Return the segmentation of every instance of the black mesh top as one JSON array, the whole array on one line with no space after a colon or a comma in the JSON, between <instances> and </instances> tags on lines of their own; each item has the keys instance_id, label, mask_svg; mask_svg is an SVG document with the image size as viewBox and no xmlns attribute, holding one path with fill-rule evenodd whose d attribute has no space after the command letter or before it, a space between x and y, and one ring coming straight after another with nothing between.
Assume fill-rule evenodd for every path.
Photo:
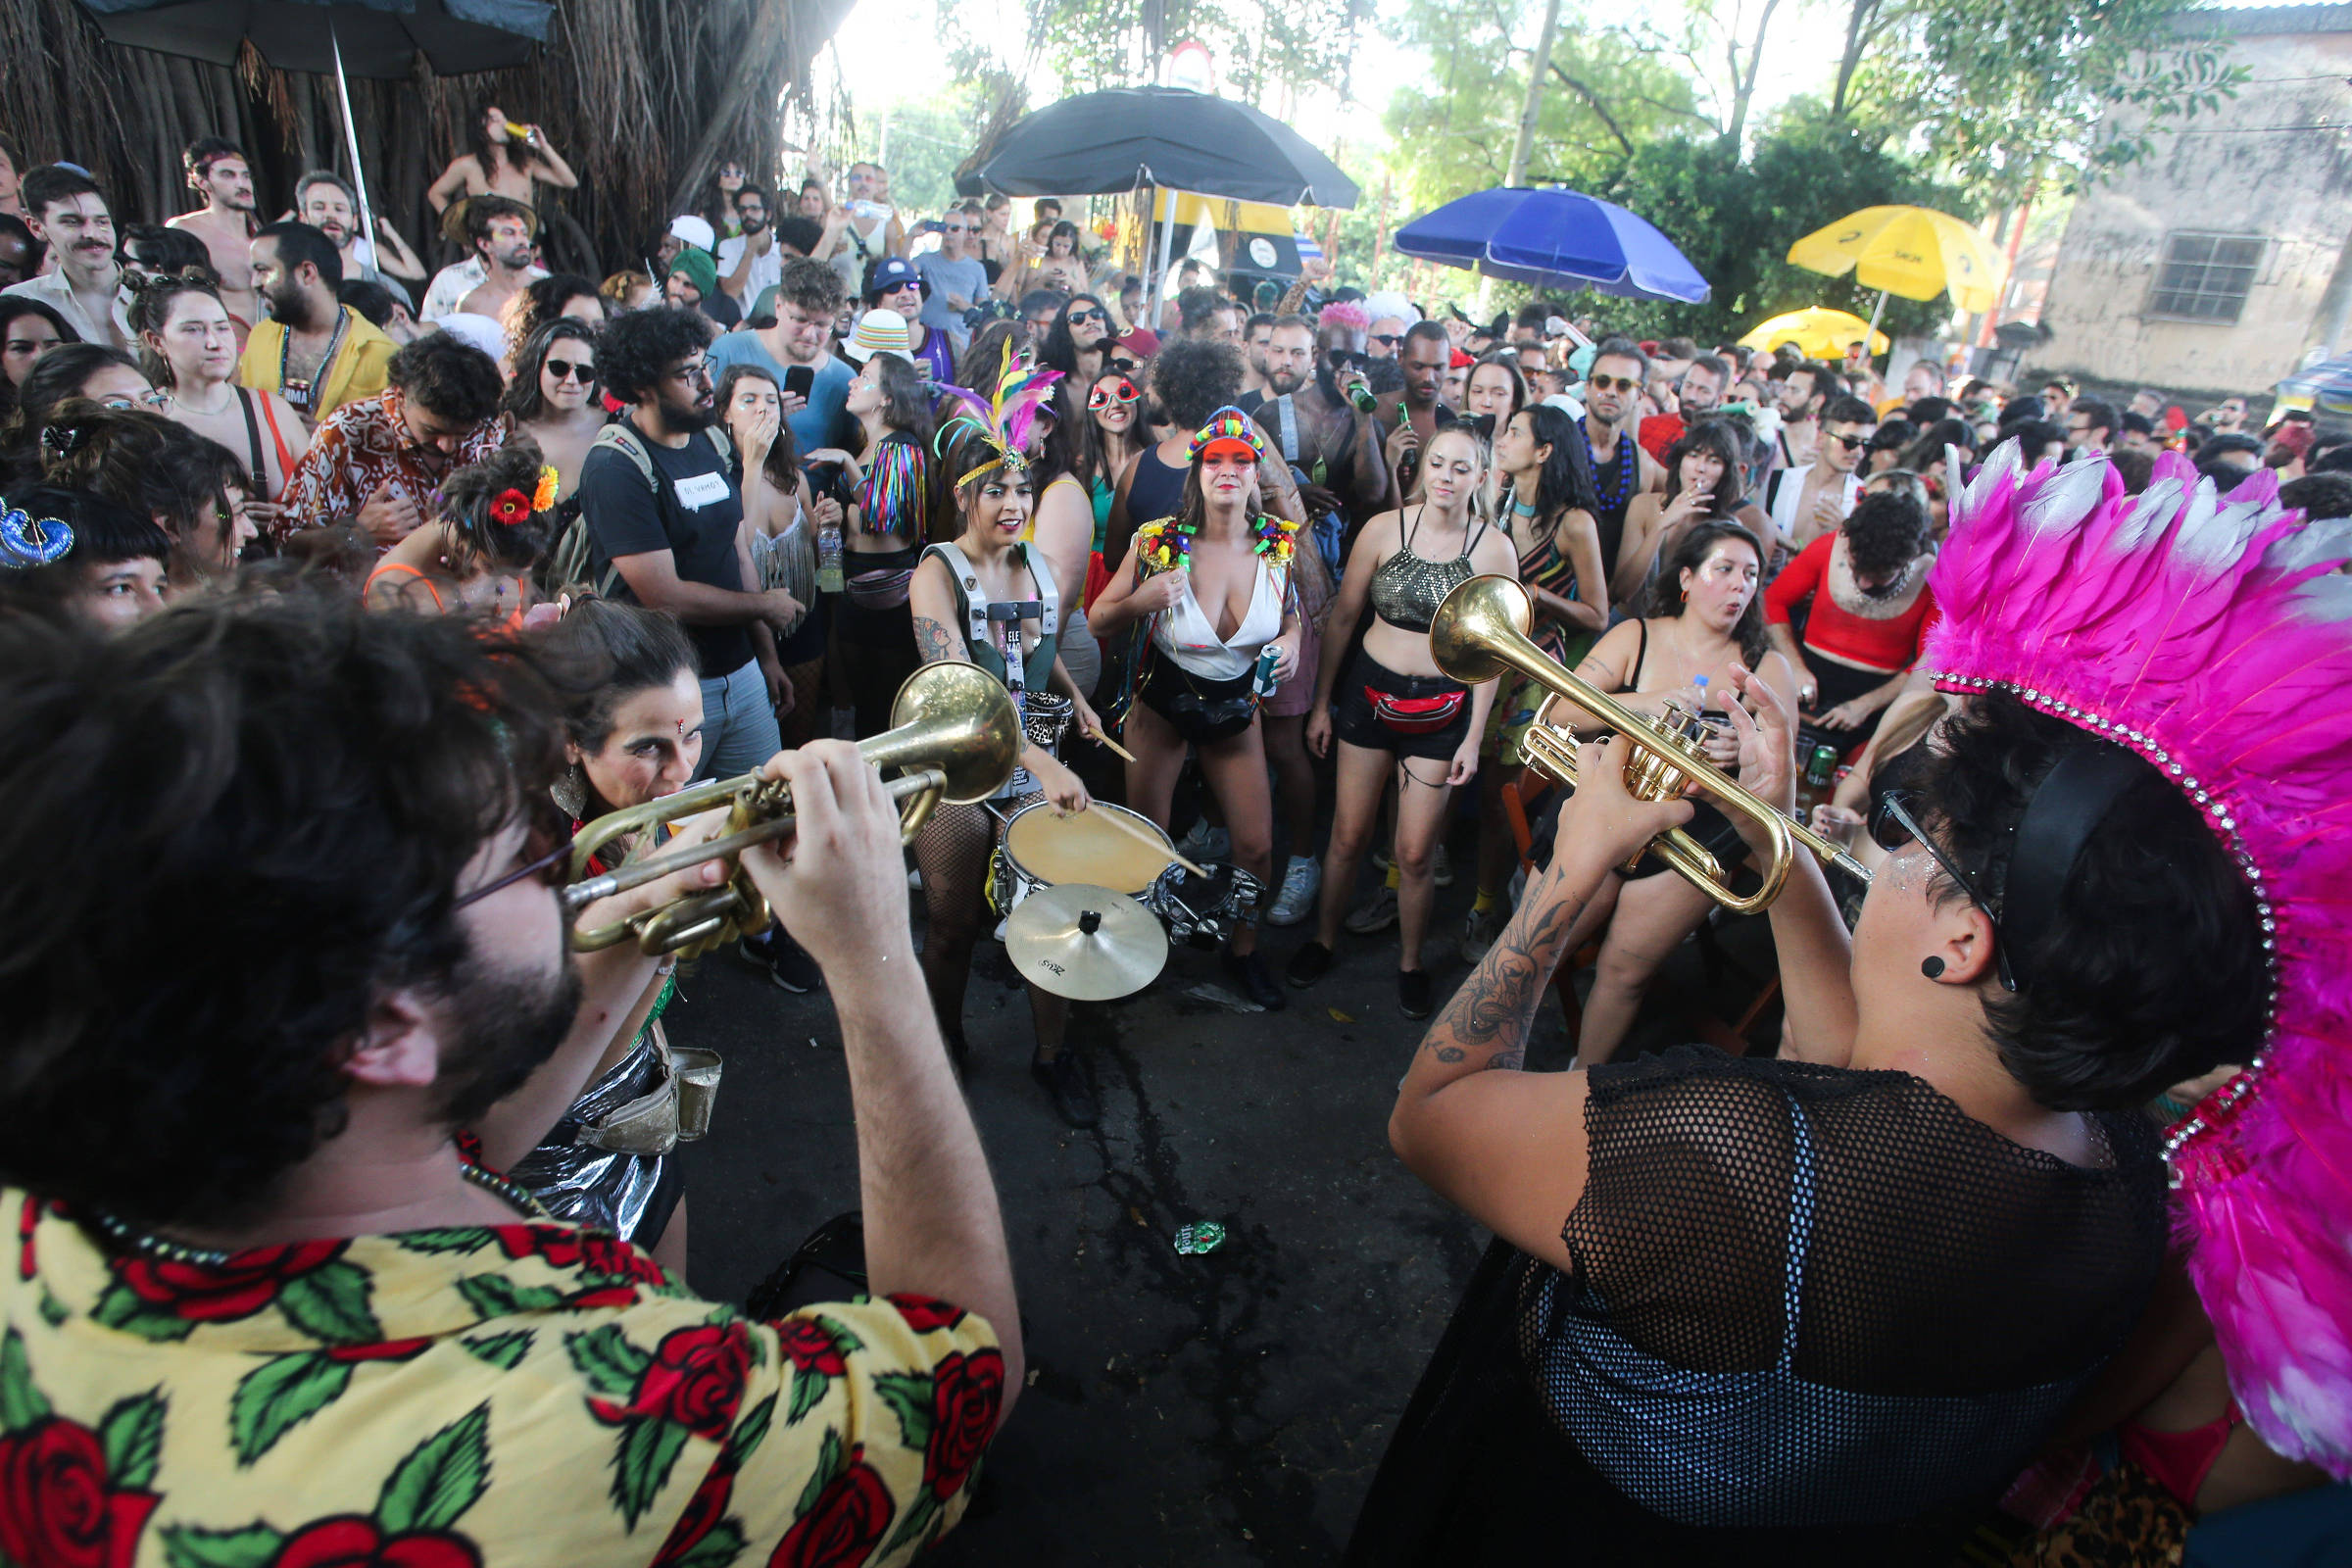
<instances>
[{"instance_id":1,"label":"black mesh top","mask_svg":"<svg viewBox=\"0 0 2352 1568\"><path fill-rule=\"evenodd\" d=\"M1562 1232L1574 1268L1530 1267L1519 1281L1520 1351L1554 1421L1622 1491L1662 1515L1692 1525L1800 1525L1897 1519L2005 1483L2137 1319L2163 1255L2165 1189L2152 1129L2132 1115L2095 1117L2109 1156L2101 1168L2081 1168L2001 1138L1917 1077L1732 1056L1691 1046L1590 1073L1590 1183Z\"/></svg>"}]
</instances>

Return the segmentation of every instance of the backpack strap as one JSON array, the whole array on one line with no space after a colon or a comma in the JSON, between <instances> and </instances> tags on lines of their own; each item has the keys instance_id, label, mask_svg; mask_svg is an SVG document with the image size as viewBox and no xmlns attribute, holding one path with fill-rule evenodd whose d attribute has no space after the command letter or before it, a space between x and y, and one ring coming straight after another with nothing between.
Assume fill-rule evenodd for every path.
<instances>
[{"instance_id":1,"label":"backpack strap","mask_svg":"<svg viewBox=\"0 0 2352 1568\"><path fill-rule=\"evenodd\" d=\"M649 455L635 431L622 420L616 419L602 426L593 437L590 450L607 449L618 451L627 458L638 470L650 489L659 494L660 486Z\"/></svg>"}]
</instances>

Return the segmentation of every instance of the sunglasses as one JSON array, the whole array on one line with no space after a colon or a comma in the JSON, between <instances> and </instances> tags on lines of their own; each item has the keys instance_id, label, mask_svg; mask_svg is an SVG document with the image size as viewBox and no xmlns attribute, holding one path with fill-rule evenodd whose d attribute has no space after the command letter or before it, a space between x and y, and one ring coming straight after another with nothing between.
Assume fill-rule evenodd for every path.
<instances>
[{"instance_id":1,"label":"sunglasses","mask_svg":"<svg viewBox=\"0 0 2352 1568\"><path fill-rule=\"evenodd\" d=\"M1073 325L1090 321L1100 324L1105 323L1107 319L1105 313L1099 309L1090 308L1082 310L1072 310L1065 318Z\"/></svg>"},{"instance_id":2,"label":"sunglasses","mask_svg":"<svg viewBox=\"0 0 2352 1568\"><path fill-rule=\"evenodd\" d=\"M951 234L963 234L973 232L969 225L956 224L944 225L944 232Z\"/></svg>"},{"instance_id":3,"label":"sunglasses","mask_svg":"<svg viewBox=\"0 0 2352 1568\"><path fill-rule=\"evenodd\" d=\"M452 908L464 908L523 881L537 879L553 890L564 886L564 878L558 870L569 859L573 840L566 821L563 819L551 801L543 810L534 805L523 844L518 852L525 859L516 869L457 899Z\"/></svg>"},{"instance_id":4,"label":"sunglasses","mask_svg":"<svg viewBox=\"0 0 2352 1568\"><path fill-rule=\"evenodd\" d=\"M1403 334L1397 333L1387 334L1375 333L1369 335L1369 341L1394 349L1403 342Z\"/></svg>"},{"instance_id":5,"label":"sunglasses","mask_svg":"<svg viewBox=\"0 0 2352 1568\"><path fill-rule=\"evenodd\" d=\"M2018 990L2006 949L1998 945L2000 919L1969 876L1923 830L1907 806L1908 791L1889 791L1873 806L1866 828L1874 842L1890 855L1916 842L1925 848L1947 876L1984 913L1995 931L1998 973L2004 989L2013 993Z\"/></svg>"},{"instance_id":6,"label":"sunglasses","mask_svg":"<svg viewBox=\"0 0 2352 1568\"><path fill-rule=\"evenodd\" d=\"M1141 395L1132 382L1122 379L1114 384L1108 381L1098 383L1090 393L1088 403L1089 412L1098 412L1107 407L1113 402L1124 404L1135 402Z\"/></svg>"},{"instance_id":7,"label":"sunglasses","mask_svg":"<svg viewBox=\"0 0 2352 1568\"><path fill-rule=\"evenodd\" d=\"M1637 378L1594 374L1588 377L1588 385L1594 390L1632 392L1642 384Z\"/></svg>"},{"instance_id":8,"label":"sunglasses","mask_svg":"<svg viewBox=\"0 0 2352 1568\"><path fill-rule=\"evenodd\" d=\"M1823 439L1837 442L1849 452L1860 449L1868 445L1871 437L1849 435L1824 432Z\"/></svg>"},{"instance_id":9,"label":"sunglasses","mask_svg":"<svg viewBox=\"0 0 2352 1568\"><path fill-rule=\"evenodd\" d=\"M591 363L571 362L551 357L543 362L546 372L560 382L576 376L583 387L593 387L597 381L596 367Z\"/></svg>"}]
</instances>

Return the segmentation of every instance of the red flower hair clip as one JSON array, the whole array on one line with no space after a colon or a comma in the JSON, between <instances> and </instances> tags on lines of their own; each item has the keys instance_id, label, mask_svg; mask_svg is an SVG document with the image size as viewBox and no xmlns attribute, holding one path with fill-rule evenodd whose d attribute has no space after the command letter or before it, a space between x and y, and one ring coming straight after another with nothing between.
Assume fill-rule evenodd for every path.
<instances>
[{"instance_id":1,"label":"red flower hair clip","mask_svg":"<svg viewBox=\"0 0 2352 1568\"><path fill-rule=\"evenodd\" d=\"M532 514L533 510L531 498L519 489L510 487L501 493L492 503L489 510L491 517L502 525L511 527L526 522Z\"/></svg>"}]
</instances>

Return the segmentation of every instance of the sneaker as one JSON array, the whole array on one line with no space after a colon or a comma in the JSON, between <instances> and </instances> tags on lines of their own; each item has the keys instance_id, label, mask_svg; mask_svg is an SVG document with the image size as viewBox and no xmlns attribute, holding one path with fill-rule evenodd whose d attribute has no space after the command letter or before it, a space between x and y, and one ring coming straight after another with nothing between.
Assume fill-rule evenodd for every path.
<instances>
[{"instance_id":1,"label":"sneaker","mask_svg":"<svg viewBox=\"0 0 2352 1568\"><path fill-rule=\"evenodd\" d=\"M1099 1103L1074 1054L1066 1049L1050 1062L1032 1057L1031 1076L1046 1092L1057 1115L1070 1127L1084 1129L1095 1127L1100 1119Z\"/></svg>"},{"instance_id":2,"label":"sneaker","mask_svg":"<svg viewBox=\"0 0 2352 1568\"><path fill-rule=\"evenodd\" d=\"M1319 860L1294 856L1289 858L1278 894L1265 917L1267 923L1281 928L1300 924L1314 908L1322 880Z\"/></svg>"},{"instance_id":3,"label":"sneaker","mask_svg":"<svg viewBox=\"0 0 2352 1568\"><path fill-rule=\"evenodd\" d=\"M1283 1010L1287 1005L1287 998L1260 955L1254 952L1247 955L1226 954L1223 960L1225 969L1247 998L1268 1011Z\"/></svg>"},{"instance_id":4,"label":"sneaker","mask_svg":"<svg viewBox=\"0 0 2352 1568\"><path fill-rule=\"evenodd\" d=\"M1431 976L1427 970L1398 970L1397 975L1398 1005L1406 1017L1416 1019L1428 1018L1433 1010L1433 988Z\"/></svg>"},{"instance_id":5,"label":"sneaker","mask_svg":"<svg viewBox=\"0 0 2352 1568\"><path fill-rule=\"evenodd\" d=\"M1433 858L1433 882L1436 887L1445 888L1453 885L1454 875L1446 846L1442 842L1436 846Z\"/></svg>"},{"instance_id":6,"label":"sneaker","mask_svg":"<svg viewBox=\"0 0 2352 1568\"><path fill-rule=\"evenodd\" d=\"M746 939L738 943L738 955L756 967L766 969L775 984L790 993L804 995L822 988L821 972L815 961L778 925L758 940Z\"/></svg>"},{"instance_id":7,"label":"sneaker","mask_svg":"<svg viewBox=\"0 0 2352 1568\"><path fill-rule=\"evenodd\" d=\"M1201 863L1223 861L1229 858L1231 852L1231 839L1228 830L1213 827L1204 816L1197 818L1185 837L1175 847L1187 858Z\"/></svg>"},{"instance_id":8,"label":"sneaker","mask_svg":"<svg viewBox=\"0 0 2352 1568\"><path fill-rule=\"evenodd\" d=\"M1336 960L1333 951L1318 941L1310 940L1294 953L1286 967L1286 975L1290 986L1302 989L1312 986L1327 974Z\"/></svg>"},{"instance_id":9,"label":"sneaker","mask_svg":"<svg viewBox=\"0 0 2352 1568\"><path fill-rule=\"evenodd\" d=\"M1347 916L1344 922L1345 928L1351 933L1367 935L1383 931L1398 922L1397 891L1384 884L1377 887L1369 899Z\"/></svg>"},{"instance_id":10,"label":"sneaker","mask_svg":"<svg viewBox=\"0 0 2352 1568\"><path fill-rule=\"evenodd\" d=\"M1371 865L1384 877L1393 864L1390 849L1384 845L1371 850L1369 858Z\"/></svg>"},{"instance_id":11,"label":"sneaker","mask_svg":"<svg viewBox=\"0 0 2352 1568\"><path fill-rule=\"evenodd\" d=\"M1494 908L1482 912L1474 907L1465 917L1461 936L1458 943L1458 952L1464 961L1474 965L1480 961L1497 937L1505 922L1507 912L1498 905Z\"/></svg>"}]
</instances>

